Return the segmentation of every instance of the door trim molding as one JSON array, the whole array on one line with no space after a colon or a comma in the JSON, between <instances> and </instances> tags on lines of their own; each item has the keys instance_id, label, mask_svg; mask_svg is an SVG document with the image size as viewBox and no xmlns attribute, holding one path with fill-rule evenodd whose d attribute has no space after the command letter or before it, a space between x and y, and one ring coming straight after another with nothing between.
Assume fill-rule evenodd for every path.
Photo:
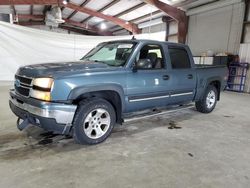
<instances>
[{"instance_id":1,"label":"door trim molding","mask_svg":"<svg viewBox=\"0 0 250 188\"><path fill-rule=\"evenodd\" d=\"M145 98L133 99L129 99L129 102L136 102L148 100L158 99L167 98L171 96L169 95L164 95L164 96L150 97Z\"/></svg>"},{"instance_id":2,"label":"door trim molding","mask_svg":"<svg viewBox=\"0 0 250 188\"><path fill-rule=\"evenodd\" d=\"M188 92L184 93L172 94L169 96L174 97L187 95L192 95L194 93L192 92Z\"/></svg>"},{"instance_id":3,"label":"door trim molding","mask_svg":"<svg viewBox=\"0 0 250 188\"><path fill-rule=\"evenodd\" d=\"M144 97L140 98L139 96L137 97L129 97L128 101L131 102L135 102L144 101L158 99L173 97L183 96L187 95L191 95L194 93L192 92L186 92L184 93L168 94L167 95L155 96L150 96L146 97L142 98Z\"/></svg>"}]
</instances>

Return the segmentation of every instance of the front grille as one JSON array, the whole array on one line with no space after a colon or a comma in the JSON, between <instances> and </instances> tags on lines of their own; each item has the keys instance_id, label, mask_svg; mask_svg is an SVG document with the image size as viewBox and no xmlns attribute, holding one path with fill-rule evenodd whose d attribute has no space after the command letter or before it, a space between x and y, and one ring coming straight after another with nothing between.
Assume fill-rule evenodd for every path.
<instances>
[{"instance_id":1,"label":"front grille","mask_svg":"<svg viewBox=\"0 0 250 188\"><path fill-rule=\"evenodd\" d=\"M29 93L32 86L31 87L32 79L32 78L25 77L17 75L15 75L15 88L16 92L22 95L27 97L28 95L29 97Z\"/></svg>"},{"instance_id":2,"label":"front grille","mask_svg":"<svg viewBox=\"0 0 250 188\"><path fill-rule=\"evenodd\" d=\"M24 76L15 75L15 79L17 79L21 81L19 82L25 85L31 85L32 79L33 78L23 77Z\"/></svg>"}]
</instances>

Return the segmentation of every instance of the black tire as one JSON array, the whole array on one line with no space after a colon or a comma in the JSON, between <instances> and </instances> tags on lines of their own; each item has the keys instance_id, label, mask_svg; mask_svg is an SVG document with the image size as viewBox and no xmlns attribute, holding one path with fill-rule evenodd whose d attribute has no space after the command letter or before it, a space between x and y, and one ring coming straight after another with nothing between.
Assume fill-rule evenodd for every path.
<instances>
[{"instance_id":1,"label":"black tire","mask_svg":"<svg viewBox=\"0 0 250 188\"><path fill-rule=\"evenodd\" d=\"M213 111L217 103L218 96L218 92L215 86L211 85L209 85L206 89L206 90L201 100L196 102L195 101L195 105L197 110L198 111L202 113L209 113ZM208 106L207 101L207 99L208 95L211 91L215 93L215 101L213 105L212 106Z\"/></svg>"},{"instance_id":2,"label":"black tire","mask_svg":"<svg viewBox=\"0 0 250 188\"><path fill-rule=\"evenodd\" d=\"M80 144L90 144L88 145L97 144L103 142L111 133L116 121L116 115L113 106L107 101L103 99L99 98L90 98L92 99L87 99L80 102L74 118L73 125L73 136L75 141ZM97 109L101 109L107 112L110 118L110 121L109 126L106 131L105 129L105 134L103 135L99 138L93 138L89 137L85 131L87 130L86 127L90 126L93 130L92 132L95 133L97 137L97 128L97 126L95 130L95 125L99 123L98 122L92 126L93 125L90 125L90 119L89 122L85 123L87 121L86 119L88 115L93 116L92 119L95 117L91 114L94 113ZM101 128L102 124L101 126L100 124L98 128ZM91 119L91 123L93 123L92 121ZM93 137L95 136L93 133ZM91 134L90 136L92 136L92 133ZM94 120L97 121L99 120Z\"/></svg>"}]
</instances>

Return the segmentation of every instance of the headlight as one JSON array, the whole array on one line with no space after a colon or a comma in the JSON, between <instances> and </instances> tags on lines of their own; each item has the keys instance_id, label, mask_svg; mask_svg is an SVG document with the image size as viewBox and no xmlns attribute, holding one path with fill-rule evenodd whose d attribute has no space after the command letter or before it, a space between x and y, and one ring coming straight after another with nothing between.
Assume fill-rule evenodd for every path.
<instances>
[{"instance_id":1,"label":"headlight","mask_svg":"<svg viewBox=\"0 0 250 188\"><path fill-rule=\"evenodd\" d=\"M51 91L53 87L54 81L52 78L37 78L33 80L33 88L30 92L30 96L34 98L39 99L46 101L51 101L51 95L50 91Z\"/></svg>"},{"instance_id":2,"label":"headlight","mask_svg":"<svg viewBox=\"0 0 250 188\"><path fill-rule=\"evenodd\" d=\"M46 101L51 101L51 93L49 92L40 91L36 90L33 89L32 91L31 89L30 96L34 98L39 99Z\"/></svg>"},{"instance_id":3,"label":"headlight","mask_svg":"<svg viewBox=\"0 0 250 188\"><path fill-rule=\"evenodd\" d=\"M45 89L51 89L51 88L53 84L53 79L51 78L37 78L33 80L33 86L35 86Z\"/></svg>"}]
</instances>

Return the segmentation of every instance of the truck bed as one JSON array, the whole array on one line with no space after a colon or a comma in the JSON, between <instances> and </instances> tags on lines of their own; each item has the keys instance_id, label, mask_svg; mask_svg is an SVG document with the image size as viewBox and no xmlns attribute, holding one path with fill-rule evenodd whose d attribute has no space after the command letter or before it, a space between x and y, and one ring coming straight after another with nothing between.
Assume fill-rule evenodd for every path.
<instances>
[{"instance_id":1,"label":"truck bed","mask_svg":"<svg viewBox=\"0 0 250 188\"><path fill-rule=\"evenodd\" d=\"M226 83L228 70L226 66L222 65L196 65L195 67L196 71L197 81L197 87L196 100L199 100L203 94L204 90L207 86L208 83L212 81L210 80L217 80L221 83L218 86L221 91L225 89Z\"/></svg>"}]
</instances>

